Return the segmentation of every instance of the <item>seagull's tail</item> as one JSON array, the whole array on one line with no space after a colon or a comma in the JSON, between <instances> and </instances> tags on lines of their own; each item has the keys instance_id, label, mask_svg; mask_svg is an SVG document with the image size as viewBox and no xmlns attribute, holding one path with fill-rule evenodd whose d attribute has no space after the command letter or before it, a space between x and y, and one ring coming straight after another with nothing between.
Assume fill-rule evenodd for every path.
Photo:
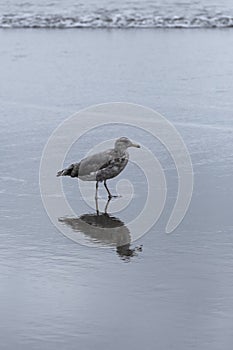
<instances>
[{"instance_id":1,"label":"seagull's tail","mask_svg":"<svg viewBox=\"0 0 233 350\"><path fill-rule=\"evenodd\" d=\"M78 177L79 169L80 164L78 163L74 163L76 164L71 164L69 167L57 172L57 177L64 176Z\"/></svg>"}]
</instances>

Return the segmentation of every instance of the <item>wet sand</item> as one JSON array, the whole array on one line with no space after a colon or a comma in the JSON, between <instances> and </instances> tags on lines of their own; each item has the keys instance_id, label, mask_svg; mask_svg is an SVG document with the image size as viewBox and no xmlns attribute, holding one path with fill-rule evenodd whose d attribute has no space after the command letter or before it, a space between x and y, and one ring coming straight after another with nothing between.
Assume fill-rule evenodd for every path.
<instances>
[{"instance_id":1,"label":"wet sand","mask_svg":"<svg viewBox=\"0 0 233 350\"><path fill-rule=\"evenodd\" d=\"M3 85L0 98L1 185L0 298L0 332L3 349L77 349L77 345L82 349L154 348L165 349L231 349L233 316L232 200L232 136L233 128L232 109L232 58L231 31L133 30L68 31L46 30L22 30L1 30L0 68ZM168 198L163 214L154 228L131 247L143 245L143 249L125 258L127 251L119 252L116 248L104 249L80 246L60 234L50 221L42 205L38 186L40 157L45 144L52 131L69 115L92 104L113 101L122 101L138 103L154 108L173 122L183 137L189 150L194 168L195 183L193 197L188 213L178 228L170 235L165 234L165 227L177 192L177 177L174 165L161 146L148 139L147 144L157 154L166 172L168 184ZM69 180L64 186L68 196L79 216L93 214L78 195L78 187ZM131 210L115 215L124 224L145 198L143 188L138 186L139 190ZM73 149L68 156L80 158L89 150L89 144L82 144L82 149ZM128 165L123 177L130 178L134 173L133 165ZM94 144L103 139L98 133L96 139L90 138ZM116 132L105 138L117 136ZM113 180L111 188L117 183Z\"/></svg>"}]
</instances>

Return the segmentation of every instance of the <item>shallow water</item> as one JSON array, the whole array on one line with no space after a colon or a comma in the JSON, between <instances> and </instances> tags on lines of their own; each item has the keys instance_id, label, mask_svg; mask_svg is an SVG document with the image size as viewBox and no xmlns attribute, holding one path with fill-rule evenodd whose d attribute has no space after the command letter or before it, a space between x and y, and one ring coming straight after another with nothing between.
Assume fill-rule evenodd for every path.
<instances>
[{"instance_id":1,"label":"shallow water","mask_svg":"<svg viewBox=\"0 0 233 350\"><path fill-rule=\"evenodd\" d=\"M1 94L0 142L1 146L1 183L0 298L0 335L3 349L25 349L85 349L154 348L154 344L160 349L232 349L233 304L232 211L232 134L233 128L232 109L232 48L230 31L118 31L21 31L0 31L1 76L4 84ZM168 183L168 198L163 214L154 228L131 247L143 245L142 250L133 255L121 254L113 247L109 249L90 248L77 244L60 234L50 221L42 205L38 185L40 160L45 143L56 126L72 113L91 104L118 100L138 103L154 108L173 122L185 140L193 161L195 180L193 198L187 215L176 231L169 235L165 234L165 227L177 192L177 177L173 163L162 147L148 138L145 142L156 154L165 170ZM78 196L78 186L73 180L63 183L69 199L79 215L94 214ZM137 210L144 195L139 172L135 178L135 186L138 190L128 211L115 215L123 224ZM81 149L73 148L68 156L67 161L76 155L79 160L88 150L90 145L83 143ZM91 145L117 135L118 131L114 134L90 136ZM131 163L124 172L124 178L132 178L135 169ZM115 190L116 180L109 185ZM106 195L101 189L101 198Z\"/></svg>"}]
</instances>

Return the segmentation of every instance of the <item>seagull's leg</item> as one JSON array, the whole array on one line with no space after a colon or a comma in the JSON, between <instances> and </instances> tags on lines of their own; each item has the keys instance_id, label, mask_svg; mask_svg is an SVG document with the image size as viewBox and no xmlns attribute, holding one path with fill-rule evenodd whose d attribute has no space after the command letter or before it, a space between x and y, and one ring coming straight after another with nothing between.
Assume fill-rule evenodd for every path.
<instances>
[{"instance_id":1,"label":"seagull's leg","mask_svg":"<svg viewBox=\"0 0 233 350\"><path fill-rule=\"evenodd\" d=\"M98 198L98 180L96 183L96 189L95 196L95 200L99 199Z\"/></svg>"},{"instance_id":2,"label":"seagull's leg","mask_svg":"<svg viewBox=\"0 0 233 350\"><path fill-rule=\"evenodd\" d=\"M104 185L108 193L108 198L111 199L113 197L107 186L106 181L105 179L104 181Z\"/></svg>"}]
</instances>

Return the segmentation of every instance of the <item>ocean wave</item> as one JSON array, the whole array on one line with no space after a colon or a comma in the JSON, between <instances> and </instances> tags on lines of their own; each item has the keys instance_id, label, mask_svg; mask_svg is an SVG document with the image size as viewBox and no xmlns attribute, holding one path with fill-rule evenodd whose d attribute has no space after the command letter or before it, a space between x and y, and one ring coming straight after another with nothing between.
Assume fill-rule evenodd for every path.
<instances>
[{"instance_id":1,"label":"ocean wave","mask_svg":"<svg viewBox=\"0 0 233 350\"><path fill-rule=\"evenodd\" d=\"M25 14L21 15L11 14L0 15L0 28L57 28L61 29L70 28L151 28L229 28L233 27L233 16L216 15L214 16L196 16L190 17L178 16L166 17L168 16L146 15L136 13L126 14L125 13L113 13L96 13L78 16L67 16L56 14L47 15Z\"/></svg>"}]
</instances>

